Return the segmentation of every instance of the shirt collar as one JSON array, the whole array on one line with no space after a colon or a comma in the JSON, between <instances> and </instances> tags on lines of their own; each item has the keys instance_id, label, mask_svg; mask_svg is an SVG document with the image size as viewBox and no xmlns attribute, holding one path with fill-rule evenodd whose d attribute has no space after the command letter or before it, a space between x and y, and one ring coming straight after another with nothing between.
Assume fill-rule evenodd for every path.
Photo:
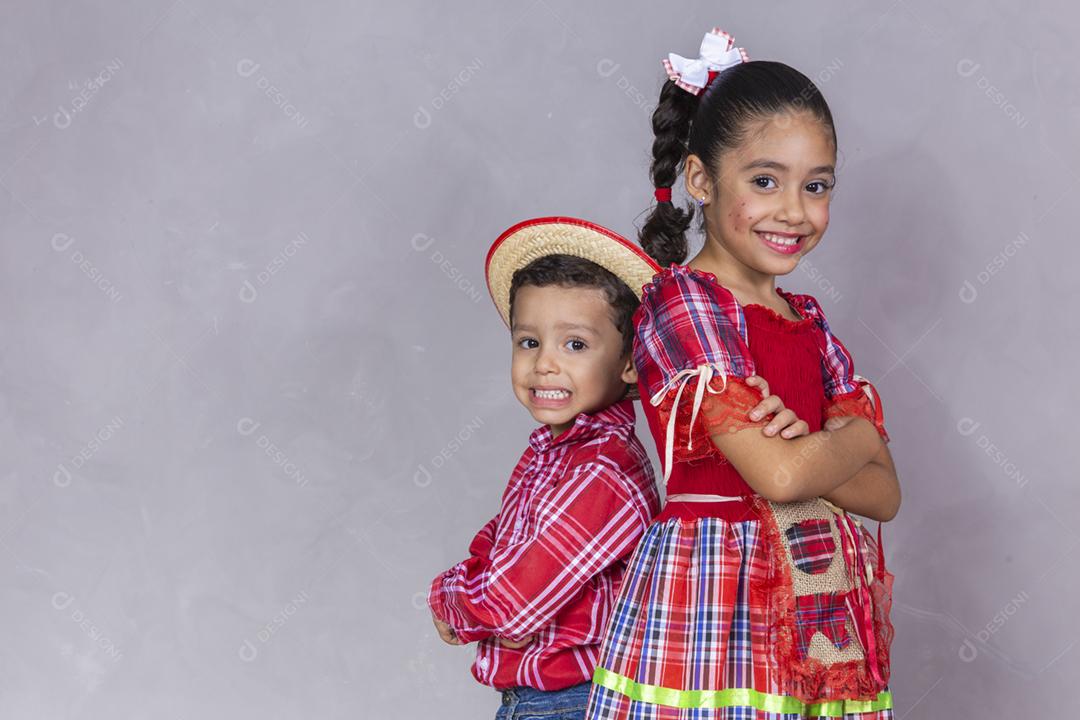
<instances>
[{"instance_id":1,"label":"shirt collar","mask_svg":"<svg viewBox=\"0 0 1080 720\"><path fill-rule=\"evenodd\" d=\"M634 400L624 399L614 403L603 409L593 413L580 413L575 419L573 425L553 440L550 425L544 424L537 428L530 434L529 442L534 451L541 452L555 446L570 443L577 443L610 433L616 429L634 425L635 421Z\"/></svg>"}]
</instances>

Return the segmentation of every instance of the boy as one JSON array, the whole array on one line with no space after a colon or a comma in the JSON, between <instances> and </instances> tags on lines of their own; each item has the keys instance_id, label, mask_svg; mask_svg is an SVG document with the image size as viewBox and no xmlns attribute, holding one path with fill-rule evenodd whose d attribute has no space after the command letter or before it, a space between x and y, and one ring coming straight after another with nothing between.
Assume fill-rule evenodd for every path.
<instances>
[{"instance_id":1,"label":"boy","mask_svg":"<svg viewBox=\"0 0 1080 720\"><path fill-rule=\"evenodd\" d=\"M593 672L627 558L659 506L651 462L634 431L637 374L632 361L633 314L640 302L639 290L660 269L630 243L601 227L569 218L541 218L516 225L499 238L488 254L487 277L492 296L513 336L511 380L515 395L538 423L504 493L500 512L475 536L469 548L470 557L433 579L428 599L440 637L451 645L478 641L474 677L504 693L498 719L540 714L553 719L583 717Z\"/></svg>"}]
</instances>

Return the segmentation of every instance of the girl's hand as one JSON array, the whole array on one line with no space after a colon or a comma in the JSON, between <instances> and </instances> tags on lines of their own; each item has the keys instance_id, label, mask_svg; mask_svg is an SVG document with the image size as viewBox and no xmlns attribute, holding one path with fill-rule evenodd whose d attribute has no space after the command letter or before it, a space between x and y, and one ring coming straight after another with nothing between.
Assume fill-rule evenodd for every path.
<instances>
[{"instance_id":1,"label":"girl's hand","mask_svg":"<svg viewBox=\"0 0 1080 720\"><path fill-rule=\"evenodd\" d=\"M514 649L519 649L529 644L533 641L535 636L530 636L521 641L514 641L504 638L498 638L500 643L503 647Z\"/></svg>"},{"instance_id":2,"label":"girl's hand","mask_svg":"<svg viewBox=\"0 0 1080 720\"><path fill-rule=\"evenodd\" d=\"M439 636L445 643L452 645L461 645L463 644L449 624L442 621L433 615L432 620Z\"/></svg>"},{"instance_id":3,"label":"girl's hand","mask_svg":"<svg viewBox=\"0 0 1080 720\"><path fill-rule=\"evenodd\" d=\"M764 435L771 436L779 432L782 438L789 439L809 434L809 426L805 421L798 419L794 411L785 408L783 402L778 396L770 395L767 380L757 375L753 375L746 378L745 384L760 388L764 399L751 411L749 416L751 420L757 420L775 413L775 417L763 428Z\"/></svg>"}]
</instances>

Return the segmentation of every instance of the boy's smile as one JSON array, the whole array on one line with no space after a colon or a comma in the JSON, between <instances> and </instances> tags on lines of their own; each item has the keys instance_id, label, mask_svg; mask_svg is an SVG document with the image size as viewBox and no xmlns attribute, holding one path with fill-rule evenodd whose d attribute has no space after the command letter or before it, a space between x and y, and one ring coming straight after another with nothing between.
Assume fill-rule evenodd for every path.
<instances>
[{"instance_id":1,"label":"boy's smile","mask_svg":"<svg viewBox=\"0 0 1080 720\"><path fill-rule=\"evenodd\" d=\"M514 302L512 336L513 345L511 374L515 395L537 421L549 425L554 438L570 427L578 414L599 411L623 397L627 383L636 383L637 375L630 356L622 357L623 338L612 317L611 305L600 288L552 285L541 287L527 285L519 289Z\"/></svg>"},{"instance_id":2,"label":"boy's smile","mask_svg":"<svg viewBox=\"0 0 1080 720\"><path fill-rule=\"evenodd\" d=\"M564 388L546 387L532 387L531 389L534 405L541 407L556 409L564 407L569 404L572 393Z\"/></svg>"}]
</instances>

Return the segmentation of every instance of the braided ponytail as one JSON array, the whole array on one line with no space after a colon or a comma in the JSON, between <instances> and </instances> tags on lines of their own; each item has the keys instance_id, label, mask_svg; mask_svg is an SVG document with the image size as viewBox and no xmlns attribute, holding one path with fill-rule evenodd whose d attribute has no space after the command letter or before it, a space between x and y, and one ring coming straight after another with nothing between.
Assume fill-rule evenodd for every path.
<instances>
[{"instance_id":1,"label":"braided ponytail","mask_svg":"<svg viewBox=\"0 0 1080 720\"><path fill-rule=\"evenodd\" d=\"M679 88L674 81L668 80L662 88L658 104L652 115L654 138L652 149L653 157L650 172L654 188L669 188L673 186L682 169L686 155L691 122L698 106L698 97ZM688 203L684 210L669 200L657 202L637 235L642 247L660 266L665 268L672 263L682 264L689 251L686 234L694 215L693 203Z\"/></svg>"}]
</instances>

